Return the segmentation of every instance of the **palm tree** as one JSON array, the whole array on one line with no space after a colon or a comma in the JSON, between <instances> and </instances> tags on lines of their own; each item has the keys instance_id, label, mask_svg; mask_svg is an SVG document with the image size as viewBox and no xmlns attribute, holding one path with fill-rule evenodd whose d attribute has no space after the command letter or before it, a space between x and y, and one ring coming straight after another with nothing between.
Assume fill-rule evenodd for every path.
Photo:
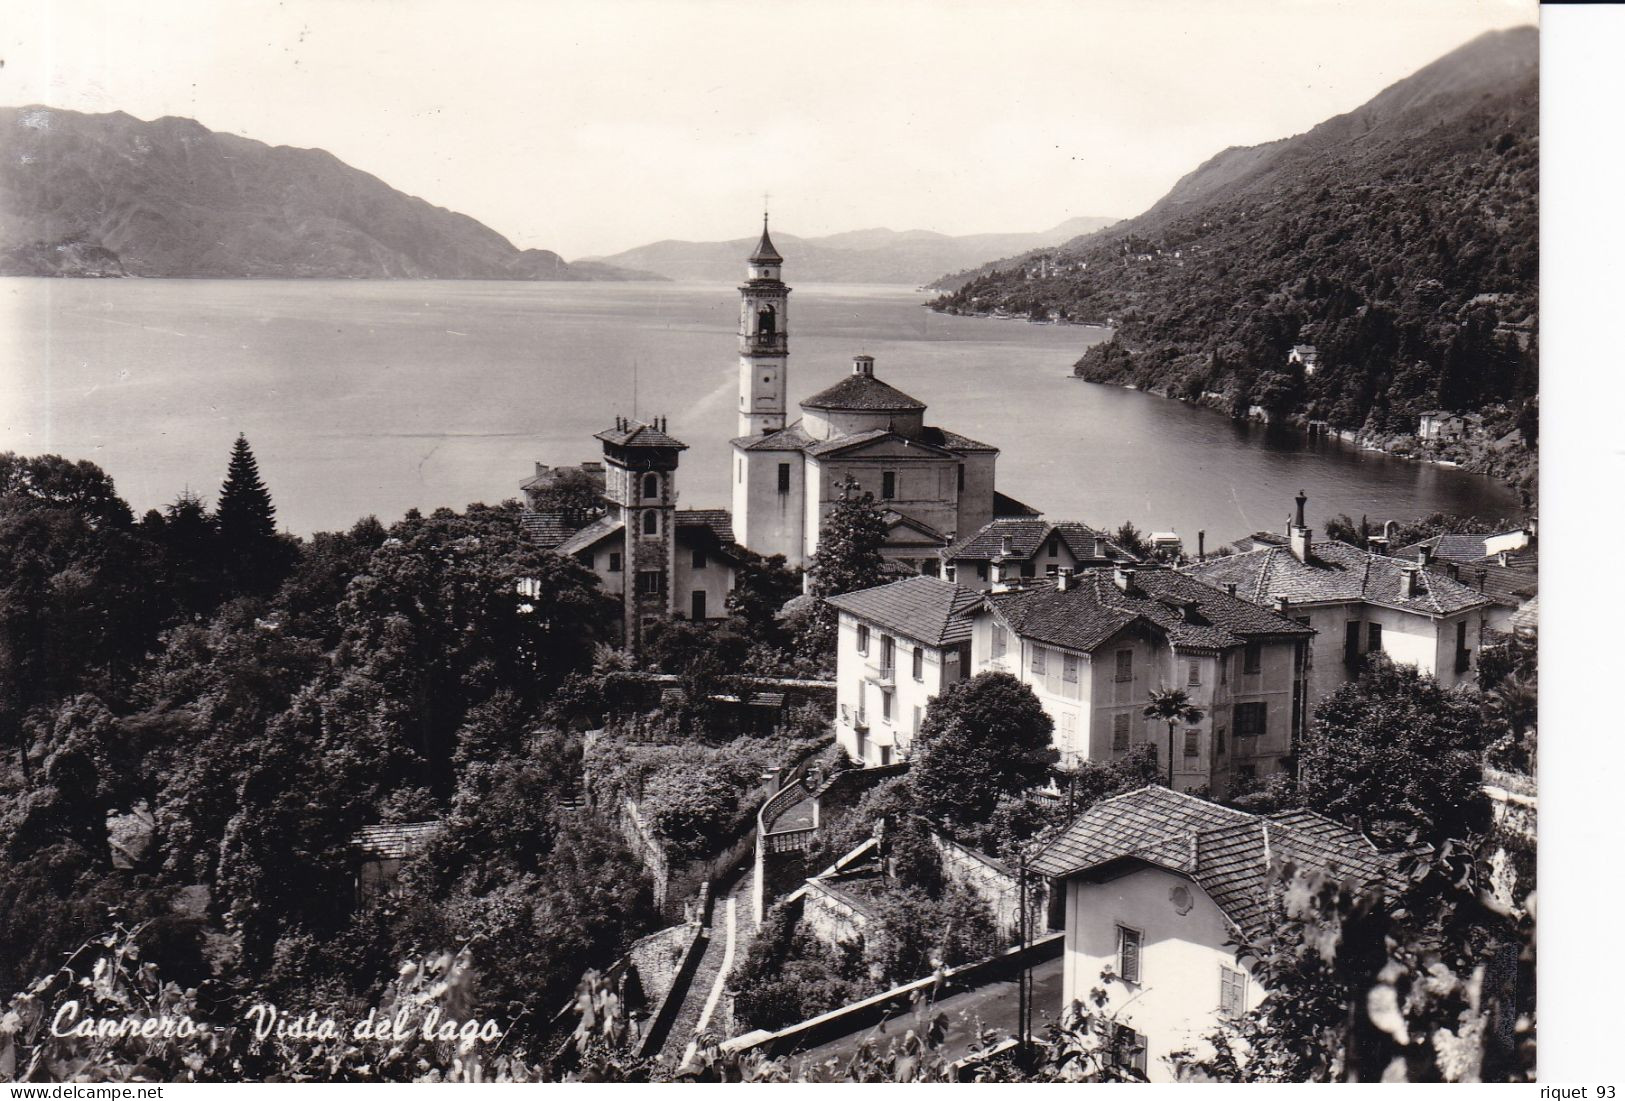
<instances>
[{"instance_id":1,"label":"palm tree","mask_svg":"<svg viewBox=\"0 0 1625 1101\"><path fill-rule=\"evenodd\" d=\"M1185 690L1176 688L1171 690L1165 688L1147 693L1149 701L1142 713L1146 717L1164 721L1168 727L1168 786L1172 791L1174 784L1174 750L1175 728L1180 723L1193 724L1201 721L1205 712L1191 702Z\"/></svg>"}]
</instances>

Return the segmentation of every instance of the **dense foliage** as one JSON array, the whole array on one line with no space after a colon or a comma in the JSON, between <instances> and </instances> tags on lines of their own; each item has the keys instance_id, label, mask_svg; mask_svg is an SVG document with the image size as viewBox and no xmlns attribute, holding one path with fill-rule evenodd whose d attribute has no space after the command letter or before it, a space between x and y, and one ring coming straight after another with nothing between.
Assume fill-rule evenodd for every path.
<instances>
[{"instance_id":1,"label":"dense foliage","mask_svg":"<svg viewBox=\"0 0 1625 1101\"><path fill-rule=\"evenodd\" d=\"M197 989L201 1014L235 1020L253 998L285 999L303 1008L353 1013L380 996L404 957L468 946L478 1007L523 1037L550 1022L586 965L607 963L652 920L647 882L614 833L584 824L570 802L582 771L579 740L549 729L553 690L589 671L596 641L608 637L613 608L589 572L522 539L516 505L410 515L387 529L373 520L302 542L271 533L274 512L245 441L238 441L217 514L190 495L136 523L104 474L90 464L0 455L0 726L8 756L0 767L0 991L19 990L118 919L136 930L134 945L176 982ZM365 823L442 821L430 854L405 870L405 892L356 903L351 835Z\"/></svg>"},{"instance_id":2,"label":"dense foliage","mask_svg":"<svg viewBox=\"0 0 1625 1101\"><path fill-rule=\"evenodd\" d=\"M1031 689L1008 673L990 672L948 686L930 702L915 741L909 783L920 813L951 825L966 825L986 821L1002 795L1020 793L1043 781L1055 755L1050 745L1053 722Z\"/></svg>"},{"instance_id":3,"label":"dense foliage","mask_svg":"<svg viewBox=\"0 0 1625 1101\"><path fill-rule=\"evenodd\" d=\"M1475 836L1486 827L1486 809L1480 788L1483 754L1488 742L1477 699L1446 690L1411 666L1397 665L1380 656L1371 659L1357 681L1343 685L1321 701L1300 749L1301 790L1307 806L1356 825L1375 836L1395 843L1413 837L1431 842Z\"/></svg>"},{"instance_id":4,"label":"dense foliage","mask_svg":"<svg viewBox=\"0 0 1625 1101\"><path fill-rule=\"evenodd\" d=\"M1277 419L1294 413L1373 433L1416 432L1417 414L1425 409L1482 410L1492 438L1516 432L1520 449L1534 447L1538 320L1538 88L1532 65L1498 85L1464 51L1454 70L1434 75L1414 109L1401 92L1282 144L1220 154L1144 215L1051 251L994 264L938 301L942 310L1112 324L1116 337L1089 349L1076 368L1082 377L1220 405L1238 415L1257 405ZM1320 360L1312 375L1287 356L1296 344L1316 345ZM1536 52L1533 31L1506 49Z\"/></svg>"}]
</instances>

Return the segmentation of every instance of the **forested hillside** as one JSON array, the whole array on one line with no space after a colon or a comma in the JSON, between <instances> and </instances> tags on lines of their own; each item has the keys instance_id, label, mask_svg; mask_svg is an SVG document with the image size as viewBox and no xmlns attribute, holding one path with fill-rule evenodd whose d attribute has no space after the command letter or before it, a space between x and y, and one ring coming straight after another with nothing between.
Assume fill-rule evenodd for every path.
<instances>
[{"instance_id":1,"label":"forested hillside","mask_svg":"<svg viewBox=\"0 0 1625 1101\"><path fill-rule=\"evenodd\" d=\"M1145 215L1062 247L991 266L938 301L938 309L1113 325L1116 339L1088 350L1076 367L1082 377L1220 405L1240 416L1256 405L1277 419L1295 414L1374 434L1415 432L1417 412L1432 408L1484 412L1487 436L1504 437L1516 428L1532 447L1538 376L1538 42L1533 27L1485 35L1387 90L1361 108L1290 140L1220 154L1187 177ZM1312 374L1287 360L1290 348L1314 344L1319 357Z\"/></svg>"}]
</instances>

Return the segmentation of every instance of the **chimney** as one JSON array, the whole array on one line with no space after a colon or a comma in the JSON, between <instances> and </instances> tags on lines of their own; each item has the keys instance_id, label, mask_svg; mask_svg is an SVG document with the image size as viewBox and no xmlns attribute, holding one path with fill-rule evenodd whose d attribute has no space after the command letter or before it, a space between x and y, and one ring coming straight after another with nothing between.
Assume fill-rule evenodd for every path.
<instances>
[{"instance_id":1,"label":"chimney","mask_svg":"<svg viewBox=\"0 0 1625 1101\"><path fill-rule=\"evenodd\" d=\"M1398 532L1398 522L1394 520L1389 520L1384 523L1383 528L1383 538L1391 544Z\"/></svg>"},{"instance_id":2,"label":"chimney","mask_svg":"<svg viewBox=\"0 0 1625 1101\"><path fill-rule=\"evenodd\" d=\"M1299 525L1292 527L1290 534L1290 545L1292 554L1301 562L1307 562L1310 555L1310 551L1312 532L1306 527Z\"/></svg>"},{"instance_id":3,"label":"chimney","mask_svg":"<svg viewBox=\"0 0 1625 1101\"><path fill-rule=\"evenodd\" d=\"M1433 556L1434 548L1426 544L1423 544L1418 546L1417 558L1419 565L1425 567L1430 564Z\"/></svg>"},{"instance_id":4,"label":"chimney","mask_svg":"<svg viewBox=\"0 0 1625 1101\"><path fill-rule=\"evenodd\" d=\"M548 467L544 464L538 461L534 461L534 472L535 476L541 476L547 471Z\"/></svg>"},{"instance_id":5,"label":"chimney","mask_svg":"<svg viewBox=\"0 0 1625 1101\"><path fill-rule=\"evenodd\" d=\"M1300 489L1299 494L1295 497L1296 509L1295 525L1300 528L1305 526L1305 507L1308 499L1304 491Z\"/></svg>"},{"instance_id":6,"label":"chimney","mask_svg":"<svg viewBox=\"0 0 1625 1101\"><path fill-rule=\"evenodd\" d=\"M1013 554L1013 535L1009 534L1005 534L1001 536L1001 547L1000 552L1001 556L1009 556Z\"/></svg>"},{"instance_id":7,"label":"chimney","mask_svg":"<svg viewBox=\"0 0 1625 1101\"><path fill-rule=\"evenodd\" d=\"M1460 571L1459 564L1455 562L1449 562L1446 567L1449 575L1452 580L1460 581Z\"/></svg>"},{"instance_id":8,"label":"chimney","mask_svg":"<svg viewBox=\"0 0 1625 1101\"><path fill-rule=\"evenodd\" d=\"M1506 567L1508 564L1508 552L1504 550L1497 552L1498 564L1502 567Z\"/></svg>"},{"instance_id":9,"label":"chimney","mask_svg":"<svg viewBox=\"0 0 1625 1101\"><path fill-rule=\"evenodd\" d=\"M1419 571L1418 567L1406 565L1401 571L1401 596L1406 599L1410 599L1416 596L1417 587L1416 583Z\"/></svg>"},{"instance_id":10,"label":"chimney","mask_svg":"<svg viewBox=\"0 0 1625 1101\"><path fill-rule=\"evenodd\" d=\"M1388 540L1385 536L1376 535L1368 537L1368 550L1372 553L1386 556L1389 548L1389 544Z\"/></svg>"},{"instance_id":11,"label":"chimney","mask_svg":"<svg viewBox=\"0 0 1625 1101\"><path fill-rule=\"evenodd\" d=\"M1114 571L1114 582L1117 588L1126 594L1135 594L1135 577L1136 571L1132 568L1119 564Z\"/></svg>"},{"instance_id":12,"label":"chimney","mask_svg":"<svg viewBox=\"0 0 1625 1101\"><path fill-rule=\"evenodd\" d=\"M1228 582L1226 585L1227 594L1231 597L1236 597L1238 586L1236 582Z\"/></svg>"},{"instance_id":13,"label":"chimney","mask_svg":"<svg viewBox=\"0 0 1625 1101\"><path fill-rule=\"evenodd\" d=\"M1105 559L1109 557L1106 538L1097 532L1094 537L1093 557Z\"/></svg>"},{"instance_id":14,"label":"chimney","mask_svg":"<svg viewBox=\"0 0 1625 1101\"><path fill-rule=\"evenodd\" d=\"M1199 530L1198 535L1198 561L1201 562L1205 561L1205 530Z\"/></svg>"},{"instance_id":15,"label":"chimney","mask_svg":"<svg viewBox=\"0 0 1625 1101\"><path fill-rule=\"evenodd\" d=\"M1276 595L1273 599L1273 610L1278 614L1283 616L1287 615L1290 609L1290 602L1289 598L1283 595Z\"/></svg>"},{"instance_id":16,"label":"chimney","mask_svg":"<svg viewBox=\"0 0 1625 1101\"><path fill-rule=\"evenodd\" d=\"M1061 567L1057 570L1055 587L1057 592L1064 592L1068 591L1072 588L1073 580L1073 571L1071 567Z\"/></svg>"},{"instance_id":17,"label":"chimney","mask_svg":"<svg viewBox=\"0 0 1625 1101\"><path fill-rule=\"evenodd\" d=\"M867 355L858 355L853 357L853 374L868 377L873 377L874 357Z\"/></svg>"}]
</instances>

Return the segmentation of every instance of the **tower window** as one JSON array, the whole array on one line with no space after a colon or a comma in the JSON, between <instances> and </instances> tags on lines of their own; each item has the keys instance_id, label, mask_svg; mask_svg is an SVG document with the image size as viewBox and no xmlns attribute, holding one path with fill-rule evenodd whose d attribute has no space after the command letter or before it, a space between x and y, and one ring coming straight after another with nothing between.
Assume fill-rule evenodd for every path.
<instances>
[{"instance_id":1,"label":"tower window","mask_svg":"<svg viewBox=\"0 0 1625 1101\"><path fill-rule=\"evenodd\" d=\"M965 488L965 464L961 463L957 465L957 490L962 493Z\"/></svg>"},{"instance_id":2,"label":"tower window","mask_svg":"<svg viewBox=\"0 0 1625 1101\"><path fill-rule=\"evenodd\" d=\"M779 463L777 470L777 489L780 494L786 494L790 492L791 484L791 468L789 463Z\"/></svg>"},{"instance_id":3,"label":"tower window","mask_svg":"<svg viewBox=\"0 0 1625 1101\"><path fill-rule=\"evenodd\" d=\"M645 499L658 498L660 494L660 485L658 475L652 472L644 475L642 485L642 495Z\"/></svg>"},{"instance_id":4,"label":"tower window","mask_svg":"<svg viewBox=\"0 0 1625 1101\"><path fill-rule=\"evenodd\" d=\"M887 471L882 473L882 498L889 500L897 498L897 473L892 471Z\"/></svg>"},{"instance_id":5,"label":"tower window","mask_svg":"<svg viewBox=\"0 0 1625 1101\"><path fill-rule=\"evenodd\" d=\"M658 516L656 512L652 511L646 511L643 516L642 525L642 531L645 536L653 536L658 535Z\"/></svg>"},{"instance_id":6,"label":"tower window","mask_svg":"<svg viewBox=\"0 0 1625 1101\"><path fill-rule=\"evenodd\" d=\"M772 306L764 306L758 313L757 318L759 335L766 337L772 337L776 332L776 314Z\"/></svg>"},{"instance_id":7,"label":"tower window","mask_svg":"<svg viewBox=\"0 0 1625 1101\"><path fill-rule=\"evenodd\" d=\"M663 592L663 573L657 569L648 571L640 571L637 575L637 589L640 594L649 595L655 595Z\"/></svg>"}]
</instances>

